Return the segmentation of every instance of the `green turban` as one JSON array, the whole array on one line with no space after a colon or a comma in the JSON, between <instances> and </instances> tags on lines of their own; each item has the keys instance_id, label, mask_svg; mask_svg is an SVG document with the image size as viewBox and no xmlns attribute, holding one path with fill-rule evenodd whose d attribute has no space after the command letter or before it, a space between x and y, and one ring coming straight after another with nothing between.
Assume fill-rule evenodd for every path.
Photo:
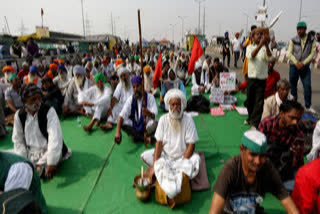
<instances>
[{"instance_id":1,"label":"green turban","mask_svg":"<svg viewBox=\"0 0 320 214\"><path fill-rule=\"evenodd\" d=\"M94 78L94 82L97 83L98 81L99 80L100 80L105 83L106 81L105 76L101 73L99 73L95 75Z\"/></svg>"},{"instance_id":2,"label":"green turban","mask_svg":"<svg viewBox=\"0 0 320 214\"><path fill-rule=\"evenodd\" d=\"M253 152L257 154L263 154L266 152L267 146L267 141L266 137L262 132L255 130L250 130L245 132L242 138L242 145L244 146Z\"/></svg>"},{"instance_id":3,"label":"green turban","mask_svg":"<svg viewBox=\"0 0 320 214\"><path fill-rule=\"evenodd\" d=\"M302 21L297 23L297 28L307 28L307 26L306 22Z\"/></svg>"}]
</instances>

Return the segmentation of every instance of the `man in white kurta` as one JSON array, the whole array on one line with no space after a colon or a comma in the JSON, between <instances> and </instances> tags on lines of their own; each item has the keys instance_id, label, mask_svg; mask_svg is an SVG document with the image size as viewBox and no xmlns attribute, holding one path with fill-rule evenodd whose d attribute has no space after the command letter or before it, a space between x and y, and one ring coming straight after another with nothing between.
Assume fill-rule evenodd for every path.
<instances>
[{"instance_id":1,"label":"man in white kurta","mask_svg":"<svg viewBox=\"0 0 320 214\"><path fill-rule=\"evenodd\" d=\"M198 95L201 93L205 93L209 91L211 87L208 80L208 71L202 69L202 65L201 62L196 62L195 66L195 70L192 75L192 83L191 94L194 95Z\"/></svg>"},{"instance_id":2,"label":"man in white kurta","mask_svg":"<svg viewBox=\"0 0 320 214\"><path fill-rule=\"evenodd\" d=\"M142 86L142 78L139 76L132 76L131 81L134 92L126 101L119 116L115 137L115 141L120 145L122 139L121 128L123 128L128 134L132 136L134 141L137 142L145 141L150 144L151 138L154 133L156 129L157 125L156 117L158 113L157 107L155 99L153 95L145 92L146 102L146 106L142 106L143 93ZM144 116L146 119L146 129L147 135L145 139L144 132L144 124L145 126Z\"/></svg>"},{"instance_id":3,"label":"man in white kurta","mask_svg":"<svg viewBox=\"0 0 320 214\"><path fill-rule=\"evenodd\" d=\"M41 102L41 91L35 84L28 84L23 87L21 92L24 105L24 108L16 112L14 119L14 124L12 138L14 145L14 152L29 159L37 168L40 175L42 174L41 169L45 168L45 174L47 178L52 178L56 172L58 164L62 159L62 153L63 143L62 132L58 116L53 107L49 107L47 115L40 115L44 106ZM47 117L47 130L48 137L46 138L40 128L39 119L44 117ZM26 111L26 115L24 129L21 119L20 111Z\"/></svg>"},{"instance_id":4,"label":"man in white kurta","mask_svg":"<svg viewBox=\"0 0 320 214\"><path fill-rule=\"evenodd\" d=\"M77 64L74 68L74 73L75 75L72 80L71 80L69 85L65 96L63 109L65 115L72 114L84 114L84 113L83 109L79 103L79 95L84 91L88 89L93 85L91 81L86 78L85 77L85 70L82 66L78 65Z\"/></svg>"},{"instance_id":5,"label":"man in white kurta","mask_svg":"<svg viewBox=\"0 0 320 214\"><path fill-rule=\"evenodd\" d=\"M186 97L179 89L172 89L166 94L165 99L166 108L170 111L161 117L155 134L155 137L157 141L155 149L148 150L141 155L142 160L148 165L152 167L150 174L150 176L156 175L155 176L160 186L170 199L171 199L181 192L183 173L187 175L191 180L199 173L200 157L194 150L196 141L198 141L198 134L192 117L184 113L184 110L186 106Z\"/></svg>"},{"instance_id":6,"label":"man in white kurta","mask_svg":"<svg viewBox=\"0 0 320 214\"><path fill-rule=\"evenodd\" d=\"M91 87L87 90L80 94L79 101L82 106L83 104L83 107L87 115L90 115L92 118L89 124L87 125L82 128L86 131L91 131L93 127L93 125L99 125L99 123L101 119L106 117L108 109L110 104L110 100L111 92L110 88L104 85L106 81L105 80L105 76L101 73L97 73L94 78L95 84L96 85Z\"/></svg>"},{"instance_id":7,"label":"man in white kurta","mask_svg":"<svg viewBox=\"0 0 320 214\"><path fill-rule=\"evenodd\" d=\"M58 68L58 76L57 76L53 79L53 83L57 86L58 86L60 90L62 95L65 96L67 91L67 90L70 80L68 77L68 72L65 66L63 65L59 65Z\"/></svg>"},{"instance_id":8,"label":"man in white kurta","mask_svg":"<svg viewBox=\"0 0 320 214\"><path fill-rule=\"evenodd\" d=\"M118 70L118 77L120 77L120 82L117 86L113 94L113 97L111 101L110 107L109 107L107 115L108 119L106 124L99 126L103 130L108 130L112 129L113 125L111 124L116 124L118 120L119 115L125 103L128 99L133 93L133 90L132 85L130 79L130 72L127 68L123 67Z\"/></svg>"}]
</instances>

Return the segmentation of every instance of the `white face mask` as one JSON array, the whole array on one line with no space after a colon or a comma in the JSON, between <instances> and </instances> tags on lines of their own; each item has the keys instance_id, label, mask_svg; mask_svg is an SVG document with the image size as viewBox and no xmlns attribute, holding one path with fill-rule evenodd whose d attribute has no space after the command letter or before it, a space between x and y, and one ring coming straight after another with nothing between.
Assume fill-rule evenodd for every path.
<instances>
[{"instance_id":1,"label":"white face mask","mask_svg":"<svg viewBox=\"0 0 320 214\"><path fill-rule=\"evenodd\" d=\"M32 82L36 79L36 75L31 75L31 73L29 73L28 76L29 79L29 83L34 83Z\"/></svg>"},{"instance_id":2,"label":"white face mask","mask_svg":"<svg viewBox=\"0 0 320 214\"><path fill-rule=\"evenodd\" d=\"M84 79L84 78L82 75L81 77L77 77L79 78L75 77L75 82L78 87L82 87Z\"/></svg>"},{"instance_id":3,"label":"white face mask","mask_svg":"<svg viewBox=\"0 0 320 214\"><path fill-rule=\"evenodd\" d=\"M6 78L7 82L11 74L10 72L5 72L4 74L5 80Z\"/></svg>"}]
</instances>

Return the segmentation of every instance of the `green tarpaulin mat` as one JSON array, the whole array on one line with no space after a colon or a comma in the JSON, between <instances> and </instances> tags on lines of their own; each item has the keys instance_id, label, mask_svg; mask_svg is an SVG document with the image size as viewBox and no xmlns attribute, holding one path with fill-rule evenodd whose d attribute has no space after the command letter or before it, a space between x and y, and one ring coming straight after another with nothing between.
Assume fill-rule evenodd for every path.
<instances>
[{"instance_id":1,"label":"green tarpaulin mat","mask_svg":"<svg viewBox=\"0 0 320 214\"><path fill-rule=\"evenodd\" d=\"M86 213L90 214L103 213L208 213L213 193L213 186L224 163L233 156L239 154L239 147L242 135L250 127L242 124L247 117L239 115L236 111L227 111L225 116L213 117L208 114L201 114L194 118L200 140L196 144L196 150L204 152L205 156L208 176L211 186L210 190L192 193L192 202L177 207L172 210L155 202L154 191L150 201L143 203L136 198L134 189L132 186L134 177L138 174L143 163L140 159L140 154L144 151L153 147L154 145L145 148L143 143L133 143L132 139L123 132L123 139L121 145L116 145L110 157L102 169L104 161L113 143L115 128L109 132L104 132L95 127L92 133L88 134L81 127L89 122L88 118L80 117L81 125L76 118L61 119L63 135L66 144L71 148L73 153L72 157L61 165L57 174L51 181L42 181L42 188L50 213L66 214L71 213ZM267 194L262 205L267 213L285 213L284 209L276 198L271 195ZM8 134L5 138L1 138L0 150L12 149L11 134ZM245 95L237 94L238 106L243 106ZM187 87L188 95L191 87ZM98 180L99 172L102 172ZM159 116L164 113L160 111Z\"/></svg>"}]
</instances>

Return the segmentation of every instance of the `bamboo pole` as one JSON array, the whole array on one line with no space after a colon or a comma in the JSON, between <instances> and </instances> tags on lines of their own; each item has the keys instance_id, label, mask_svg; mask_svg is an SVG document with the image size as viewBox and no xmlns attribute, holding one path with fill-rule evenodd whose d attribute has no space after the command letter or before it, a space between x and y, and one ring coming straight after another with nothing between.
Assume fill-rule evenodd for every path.
<instances>
[{"instance_id":1,"label":"bamboo pole","mask_svg":"<svg viewBox=\"0 0 320 214\"><path fill-rule=\"evenodd\" d=\"M144 81L143 64L143 60L142 45L142 41L141 24L140 13L140 9L138 9L138 17L139 35L140 53L140 64L142 81L142 87L143 97L142 106L146 108L147 108L146 103L145 91L144 86ZM145 147L147 147L147 143L146 139L147 135L146 128L146 116L144 116L144 143Z\"/></svg>"}]
</instances>

